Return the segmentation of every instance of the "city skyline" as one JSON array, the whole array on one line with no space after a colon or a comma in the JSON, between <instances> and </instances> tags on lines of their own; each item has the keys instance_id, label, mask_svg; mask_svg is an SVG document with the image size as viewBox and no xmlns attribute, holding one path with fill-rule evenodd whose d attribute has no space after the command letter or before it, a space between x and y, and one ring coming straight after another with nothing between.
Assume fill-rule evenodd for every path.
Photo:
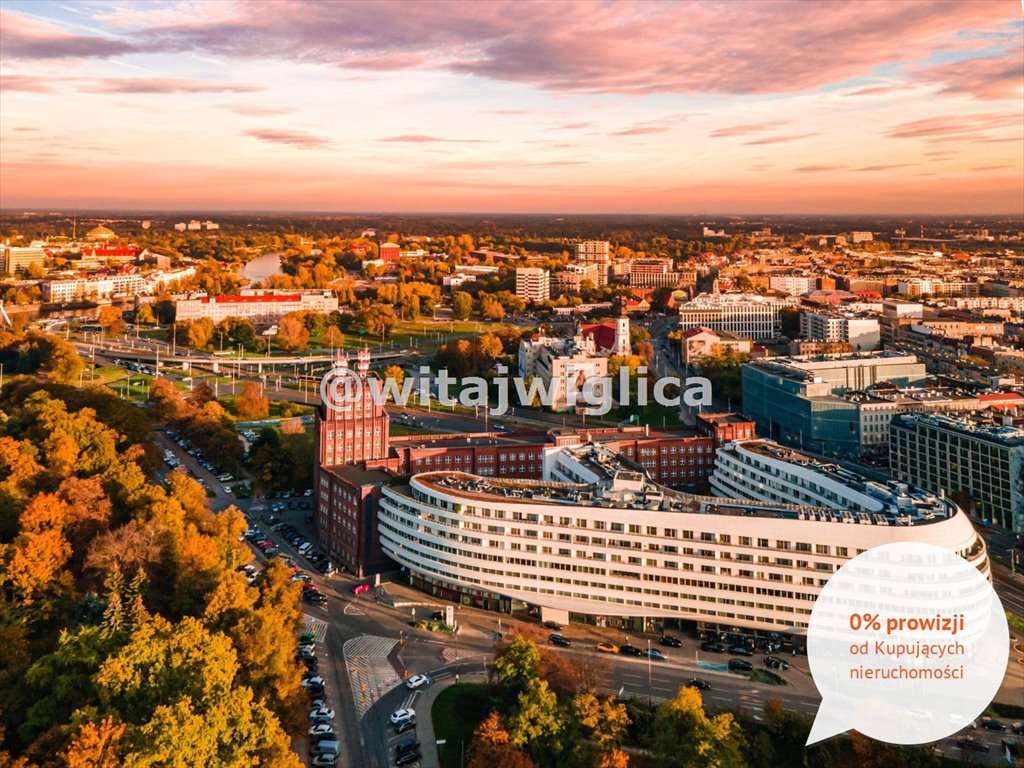
<instances>
[{"instance_id":1,"label":"city skyline","mask_svg":"<svg viewBox=\"0 0 1024 768\"><path fill-rule=\"evenodd\" d=\"M2 206L159 209L737 214L1019 214L1024 208L1022 174L1024 51L1018 2L829 3L533 3L340 4L247 2L91 3L7 2L2 12Z\"/></svg>"}]
</instances>

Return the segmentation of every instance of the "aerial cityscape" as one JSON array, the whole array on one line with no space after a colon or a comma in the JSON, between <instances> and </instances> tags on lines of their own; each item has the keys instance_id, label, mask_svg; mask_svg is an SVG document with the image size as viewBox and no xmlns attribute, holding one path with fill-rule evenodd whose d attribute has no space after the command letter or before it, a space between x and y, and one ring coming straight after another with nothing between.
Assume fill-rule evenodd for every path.
<instances>
[{"instance_id":1,"label":"aerial cityscape","mask_svg":"<svg viewBox=\"0 0 1024 768\"><path fill-rule=\"evenodd\" d=\"M915 768L1024 765L1024 33L1019 2L581 2L4 1L0 13L0 767L303 766L462 768ZM998 689L982 713L948 713L919 690L898 743L852 725L810 737L825 694L811 638L822 593L864 555L895 544L926 544L953 555L1001 603L1010 645ZM928 584L877 584L863 591L925 596ZM855 623L884 624L856 600Z\"/></svg>"}]
</instances>

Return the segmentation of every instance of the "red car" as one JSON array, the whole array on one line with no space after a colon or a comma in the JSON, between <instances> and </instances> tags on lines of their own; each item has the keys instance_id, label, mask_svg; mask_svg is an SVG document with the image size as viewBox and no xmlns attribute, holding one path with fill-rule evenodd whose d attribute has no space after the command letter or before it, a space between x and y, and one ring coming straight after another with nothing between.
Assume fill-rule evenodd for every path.
<instances>
[{"instance_id":1,"label":"red car","mask_svg":"<svg viewBox=\"0 0 1024 768\"><path fill-rule=\"evenodd\" d=\"M270 539L256 542L256 546L262 550L266 550L271 548L275 546L275 543Z\"/></svg>"},{"instance_id":2,"label":"red car","mask_svg":"<svg viewBox=\"0 0 1024 768\"><path fill-rule=\"evenodd\" d=\"M370 585L365 583L357 585L353 587L353 594L359 595L370 590Z\"/></svg>"}]
</instances>

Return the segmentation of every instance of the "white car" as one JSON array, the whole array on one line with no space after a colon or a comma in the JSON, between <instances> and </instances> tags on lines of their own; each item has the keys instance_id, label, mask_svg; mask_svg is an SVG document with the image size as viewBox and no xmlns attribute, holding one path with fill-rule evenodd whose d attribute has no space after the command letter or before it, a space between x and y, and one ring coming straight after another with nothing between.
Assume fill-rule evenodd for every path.
<instances>
[{"instance_id":1,"label":"white car","mask_svg":"<svg viewBox=\"0 0 1024 768\"><path fill-rule=\"evenodd\" d=\"M320 676L314 676L304 679L301 683L302 687L324 686L324 679Z\"/></svg>"},{"instance_id":2,"label":"white car","mask_svg":"<svg viewBox=\"0 0 1024 768\"><path fill-rule=\"evenodd\" d=\"M335 718L335 713L333 709L325 707L310 710L310 719L314 719L320 717L332 720Z\"/></svg>"},{"instance_id":3,"label":"white car","mask_svg":"<svg viewBox=\"0 0 1024 768\"><path fill-rule=\"evenodd\" d=\"M315 725L309 729L309 736L316 736L333 733L333 725L324 724L322 725Z\"/></svg>"},{"instance_id":4,"label":"white car","mask_svg":"<svg viewBox=\"0 0 1024 768\"><path fill-rule=\"evenodd\" d=\"M430 679L427 674L411 676L406 682L406 688L413 690L430 684Z\"/></svg>"},{"instance_id":5,"label":"white car","mask_svg":"<svg viewBox=\"0 0 1024 768\"><path fill-rule=\"evenodd\" d=\"M313 757L311 765L316 768L320 768L322 766L335 766L337 759L337 755L330 753L320 754Z\"/></svg>"},{"instance_id":6,"label":"white car","mask_svg":"<svg viewBox=\"0 0 1024 768\"><path fill-rule=\"evenodd\" d=\"M400 709L390 714L390 722L393 724L397 724L405 720L415 717L415 710L407 708L403 709Z\"/></svg>"}]
</instances>

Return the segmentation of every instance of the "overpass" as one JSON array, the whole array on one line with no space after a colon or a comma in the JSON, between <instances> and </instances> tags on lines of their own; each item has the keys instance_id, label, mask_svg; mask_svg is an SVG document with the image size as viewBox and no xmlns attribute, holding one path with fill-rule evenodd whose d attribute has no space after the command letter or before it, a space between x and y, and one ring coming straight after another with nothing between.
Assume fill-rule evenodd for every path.
<instances>
[{"instance_id":1,"label":"overpass","mask_svg":"<svg viewBox=\"0 0 1024 768\"><path fill-rule=\"evenodd\" d=\"M332 363L336 356L326 351L307 355L276 355L257 357L249 357L225 354L198 354L188 349L167 350L130 347L115 343L99 344L90 344L83 342L73 342L80 353L85 355L100 354L105 357L149 363L156 365L161 361L173 363L187 369L195 367L209 369L214 373L220 372L221 367L240 371L244 366L260 374L266 369L271 370L278 366L287 366ZM413 349L388 349L369 350L371 363L377 363L404 358L418 351ZM347 352L354 353L355 349Z\"/></svg>"}]
</instances>

